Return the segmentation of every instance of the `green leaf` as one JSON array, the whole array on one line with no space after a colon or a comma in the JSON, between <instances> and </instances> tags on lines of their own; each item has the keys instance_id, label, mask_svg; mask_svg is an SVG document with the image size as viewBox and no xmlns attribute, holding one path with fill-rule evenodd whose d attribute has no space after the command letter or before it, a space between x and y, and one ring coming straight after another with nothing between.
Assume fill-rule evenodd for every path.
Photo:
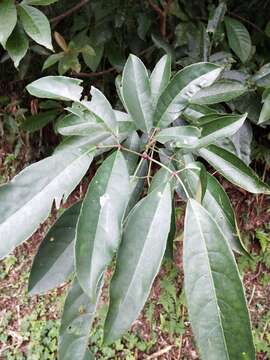
<instances>
[{"instance_id":1,"label":"green leaf","mask_svg":"<svg viewBox=\"0 0 270 360\"><path fill-rule=\"evenodd\" d=\"M28 290L31 295L41 294L61 285L66 281L74 269L74 248L75 230L81 207L81 201L72 206L61 215L47 233L39 248L34 260L31 270L29 279Z\"/></svg>"},{"instance_id":2,"label":"green leaf","mask_svg":"<svg viewBox=\"0 0 270 360\"><path fill-rule=\"evenodd\" d=\"M34 5L39 6L43 6L52 4L57 2L59 0L23 0L23 4Z\"/></svg>"},{"instance_id":3,"label":"green leaf","mask_svg":"<svg viewBox=\"0 0 270 360\"><path fill-rule=\"evenodd\" d=\"M148 133L153 126L153 109L151 99L151 89L150 82L147 70L144 65L139 58L131 54L128 59L124 68L122 80L122 92L125 104L131 117L138 127L143 131Z\"/></svg>"},{"instance_id":4,"label":"green leaf","mask_svg":"<svg viewBox=\"0 0 270 360\"><path fill-rule=\"evenodd\" d=\"M201 128L202 129L201 136L198 142L197 147L204 147L212 143L214 143L218 140L227 137L229 137L238 131L242 127L247 116L247 113L243 115L227 115L223 116L219 115L210 115L212 121L204 124Z\"/></svg>"},{"instance_id":5,"label":"green leaf","mask_svg":"<svg viewBox=\"0 0 270 360\"><path fill-rule=\"evenodd\" d=\"M0 258L7 255L18 245L32 235L37 228L49 215L54 200L57 208L58 208L62 200L65 201L69 195L81 180L89 167L93 158L93 152L74 150L69 152L64 152L51 156L32 165L26 168L13 178L11 182L0 187L0 200L1 204L0 213Z\"/></svg>"},{"instance_id":6,"label":"green leaf","mask_svg":"<svg viewBox=\"0 0 270 360\"><path fill-rule=\"evenodd\" d=\"M230 47L243 63L245 63L248 59L251 53L252 47L251 39L248 31L244 25L239 21L235 19L229 17L225 17L225 24L227 36L229 44Z\"/></svg>"},{"instance_id":7,"label":"green leaf","mask_svg":"<svg viewBox=\"0 0 270 360\"><path fill-rule=\"evenodd\" d=\"M97 143L102 140L109 136L110 136L110 132L104 129L102 124L96 122L95 118L91 117L91 115L85 114L80 117L73 114L68 114L57 121L56 127L56 131L62 135L67 136L75 135L82 136L86 136L90 139L96 139Z\"/></svg>"},{"instance_id":8,"label":"green leaf","mask_svg":"<svg viewBox=\"0 0 270 360\"><path fill-rule=\"evenodd\" d=\"M263 101L263 105L262 110L261 110L259 119L258 124L261 124L266 122L270 120L270 95L268 95Z\"/></svg>"},{"instance_id":9,"label":"green leaf","mask_svg":"<svg viewBox=\"0 0 270 360\"><path fill-rule=\"evenodd\" d=\"M207 161L221 174L230 181L236 185L252 193L258 194L263 193L270 194L270 188L266 184L261 181L252 169L247 166L243 161L230 152L219 147L215 145L211 145L206 148L202 148L197 150L199 155Z\"/></svg>"},{"instance_id":10,"label":"green leaf","mask_svg":"<svg viewBox=\"0 0 270 360\"><path fill-rule=\"evenodd\" d=\"M186 67L178 72L172 79L167 86L159 98L154 117L156 126L164 128L168 126L172 121L176 119L187 106L189 102L192 98L201 88L209 86L218 78L222 70L222 68L216 65L209 63L198 63Z\"/></svg>"},{"instance_id":11,"label":"green leaf","mask_svg":"<svg viewBox=\"0 0 270 360\"><path fill-rule=\"evenodd\" d=\"M211 19L208 22L206 31L209 33L215 34L219 26L222 22L227 9L227 6L225 1L219 4L215 10L213 15Z\"/></svg>"},{"instance_id":12,"label":"green leaf","mask_svg":"<svg viewBox=\"0 0 270 360\"><path fill-rule=\"evenodd\" d=\"M0 3L0 42L5 49L6 43L7 41L12 32L15 27L17 20L17 14L16 7L13 0L2 0Z\"/></svg>"},{"instance_id":13,"label":"green leaf","mask_svg":"<svg viewBox=\"0 0 270 360\"><path fill-rule=\"evenodd\" d=\"M125 214L125 218L133 208L139 200L144 190L145 178L147 176L148 166L148 161L146 160L142 160L139 164L137 169L130 178L129 188L130 190L130 196L126 210Z\"/></svg>"},{"instance_id":14,"label":"green leaf","mask_svg":"<svg viewBox=\"0 0 270 360\"><path fill-rule=\"evenodd\" d=\"M248 90L244 85L237 81L223 80L213 84L209 87L204 88L197 92L192 98L190 102L194 104L206 105L219 103L222 102L226 102L238 97Z\"/></svg>"},{"instance_id":15,"label":"green leaf","mask_svg":"<svg viewBox=\"0 0 270 360\"><path fill-rule=\"evenodd\" d=\"M165 253L165 258L166 258L173 261L174 245L174 241L176 234L176 229L177 231L176 224L176 215L175 210L174 201L172 201L172 206L171 219L170 230L168 235Z\"/></svg>"},{"instance_id":16,"label":"green leaf","mask_svg":"<svg viewBox=\"0 0 270 360\"><path fill-rule=\"evenodd\" d=\"M39 10L31 6L21 3L17 8L20 19L25 31L28 35L32 39L39 44L53 51L52 43L50 25L48 20L46 16Z\"/></svg>"},{"instance_id":17,"label":"green leaf","mask_svg":"<svg viewBox=\"0 0 270 360\"><path fill-rule=\"evenodd\" d=\"M208 173L207 176L207 186L205 196L202 204L207 211L209 212L220 228L223 234L228 241L232 249L236 252L240 254L247 254L248 252L237 233L235 215L229 198L227 194L221 185L216 178Z\"/></svg>"},{"instance_id":18,"label":"green leaf","mask_svg":"<svg viewBox=\"0 0 270 360\"><path fill-rule=\"evenodd\" d=\"M235 260L226 239L215 221L207 211L197 202L191 199L188 203L186 212L184 232L184 247L183 254L185 285L185 290L192 329L200 352L202 360L210 360L214 359L227 360L242 359L247 358L251 360L255 360L255 349L253 343L251 328L243 287Z\"/></svg>"},{"instance_id":19,"label":"green leaf","mask_svg":"<svg viewBox=\"0 0 270 360\"><path fill-rule=\"evenodd\" d=\"M227 239L232 249L237 252L243 254L248 254L245 248L237 234L234 212L228 196L218 181L207 172L207 184L202 203L205 209L209 212L220 228ZM180 171L179 176L182 180L188 191L189 197L195 199L200 180L199 176L200 169L195 162Z\"/></svg>"},{"instance_id":20,"label":"green leaf","mask_svg":"<svg viewBox=\"0 0 270 360\"><path fill-rule=\"evenodd\" d=\"M250 123L246 121L243 125L236 133L229 137L224 138L219 140L216 145L217 145L233 153L234 154L243 161L247 165L249 165L251 161L251 145L253 136L252 129Z\"/></svg>"},{"instance_id":21,"label":"green leaf","mask_svg":"<svg viewBox=\"0 0 270 360\"><path fill-rule=\"evenodd\" d=\"M86 195L84 199L77 227L76 234L75 253L76 273L81 286L91 299L94 299L97 289L97 285L106 267L110 262L120 243L121 231L121 225L129 196L129 175L125 160L121 152L116 151L102 163L90 184Z\"/></svg>"},{"instance_id":22,"label":"green leaf","mask_svg":"<svg viewBox=\"0 0 270 360\"><path fill-rule=\"evenodd\" d=\"M43 65L42 70L43 71L48 68L54 65L55 64L61 59L65 56L65 54L64 52L60 52L60 53L53 54L49 56L46 60Z\"/></svg>"},{"instance_id":23,"label":"green leaf","mask_svg":"<svg viewBox=\"0 0 270 360\"><path fill-rule=\"evenodd\" d=\"M156 65L150 77L150 83L152 98L153 107L155 108L159 97L168 84L171 76L171 57L167 55L164 55L159 61Z\"/></svg>"},{"instance_id":24,"label":"green leaf","mask_svg":"<svg viewBox=\"0 0 270 360\"><path fill-rule=\"evenodd\" d=\"M183 114L184 119L191 123L195 125L200 125L201 123L201 118L205 117L208 115L218 114L218 112L216 110L204 105L202 105L190 104L185 110Z\"/></svg>"},{"instance_id":25,"label":"green leaf","mask_svg":"<svg viewBox=\"0 0 270 360\"><path fill-rule=\"evenodd\" d=\"M171 148L172 147L189 148L193 148L197 145L198 141L198 139L201 135L201 131L197 128L193 126L175 126L177 127L172 127L165 129L161 130L157 135L156 138L161 144L170 143Z\"/></svg>"},{"instance_id":26,"label":"green leaf","mask_svg":"<svg viewBox=\"0 0 270 360\"><path fill-rule=\"evenodd\" d=\"M96 55L89 55L89 54L84 52L82 53L83 59L86 65L94 72L96 71L101 61L103 55L104 49L104 45L100 45L98 46L90 45L93 47L95 54Z\"/></svg>"},{"instance_id":27,"label":"green leaf","mask_svg":"<svg viewBox=\"0 0 270 360\"><path fill-rule=\"evenodd\" d=\"M7 49L9 55L13 61L16 68L18 67L21 60L25 55L27 52L29 44L28 39L25 34L22 28L18 25L17 25L8 39L6 43L6 51Z\"/></svg>"},{"instance_id":28,"label":"green leaf","mask_svg":"<svg viewBox=\"0 0 270 360\"><path fill-rule=\"evenodd\" d=\"M123 233L123 238L118 253L116 269L111 282L110 291L110 304L104 330L104 339L105 343L110 343L122 336L139 314L149 294L153 282L159 270L166 247L166 241L170 230L171 212L171 192L169 183L162 186L151 192L148 196L141 200L129 214Z\"/></svg>"},{"instance_id":29,"label":"green leaf","mask_svg":"<svg viewBox=\"0 0 270 360\"><path fill-rule=\"evenodd\" d=\"M58 355L58 360L88 360L92 359L92 355L88 349L88 342L89 334L94 317L98 298L99 298L99 293L96 297L95 300L91 302L87 295L82 290L77 279L75 278L66 298L61 323L59 336Z\"/></svg>"},{"instance_id":30,"label":"green leaf","mask_svg":"<svg viewBox=\"0 0 270 360\"><path fill-rule=\"evenodd\" d=\"M254 81L257 86L266 88L270 86L270 63L267 63L257 71L253 77L252 76L251 80Z\"/></svg>"},{"instance_id":31,"label":"green leaf","mask_svg":"<svg viewBox=\"0 0 270 360\"><path fill-rule=\"evenodd\" d=\"M81 96L83 89L80 85L82 82L82 80L61 76L48 76L39 79L29 84L26 88L28 92L32 95L37 97L44 98L59 100L70 101L80 101Z\"/></svg>"},{"instance_id":32,"label":"green leaf","mask_svg":"<svg viewBox=\"0 0 270 360\"><path fill-rule=\"evenodd\" d=\"M101 91L96 88L92 86L90 94L92 95L92 98L90 102L88 101L82 101L81 103L96 116L99 120L105 124L107 128L111 130L113 133L117 134L118 129L117 118L116 120L116 115L109 102L105 96L103 95Z\"/></svg>"},{"instance_id":33,"label":"green leaf","mask_svg":"<svg viewBox=\"0 0 270 360\"><path fill-rule=\"evenodd\" d=\"M125 141L123 144L124 147L131 150L136 152L140 152L141 140L139 136L135 130ZM135 170L137 166L139 156L137 154L125 151L123 155L124 155L128 167L129 175L133 175Z\"/></svg>"},{"instance_id":34,"label":"green leaf","mask_svg":"<svg viewBox=\"0 0 270 360\"><path fill-rule=\"evenodd\" d=\"M58 114L58 111L54 110L50 110L50 111L43 112L39 114L30 116L26 118L23 122L21 128L31 133L39 130L46 126L49 123L55 120Z\"/></svg>"}]
</instances>

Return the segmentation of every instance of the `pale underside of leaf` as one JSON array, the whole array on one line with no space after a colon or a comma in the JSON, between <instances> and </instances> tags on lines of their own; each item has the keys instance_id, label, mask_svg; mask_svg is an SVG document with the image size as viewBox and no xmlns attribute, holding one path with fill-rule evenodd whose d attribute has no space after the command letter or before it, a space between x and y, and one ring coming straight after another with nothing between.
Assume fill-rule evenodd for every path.
<instances>
[{"instance_id":1,"label":"pale underside of leaf","mask_svg":"<svg viewBox=\"0 0 270 360\"><path fill-rule=\"evenodd\" d=\"M48 216L54 200L58 208L62 200L66 200L68 196L81 180L90 165L94 155L88 151L83 153L73 152L64 152L60 154L52 156L30 166L14 177L11 182L0 187L0 200L2 205L0 211L0 216L1 220L0 227L0 257L4 257L18 245L29 237L36 229Z\"/></svg>"}]
</instances>

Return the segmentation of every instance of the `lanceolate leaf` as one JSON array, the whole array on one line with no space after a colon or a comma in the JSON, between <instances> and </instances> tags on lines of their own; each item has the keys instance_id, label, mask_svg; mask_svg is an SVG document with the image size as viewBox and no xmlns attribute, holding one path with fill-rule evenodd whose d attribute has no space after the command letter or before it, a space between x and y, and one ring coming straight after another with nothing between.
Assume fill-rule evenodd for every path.
<instances>
[{"instance_id":1,"label":"lanceolate leaf","mask_svg":"<svg viewBox=\"0 0 270 360\"><path fill-rule=\"evenodd\" d=\"M82 206L76 232L75 257L77 277L83 289L87 293L92 301L95 297L98 283L106 267L109 263L119 245L121 234L121 224L129 196L129 175L125 160L121 152L116 151L103 162L90 184Z\"/></svg>"},{"instance_id":2,"label":"lanceolate leaf","mask_svg":"<svg viewBox=\"0 0 270 360\"><path fill-rule=\"evenodd\" d=\"M24 0L23 2L26 4L40 6L49 5L54 3L58 1L59 0Z\"/></svg>"},{"instance_id":3,"label":"lanceolate leaf","mask_svg":"<svg viewBox=\"0 0 270 360\"><path fill-rule=\"evenodd\" d=\"M236 221L233 209L229 198L223 188L217 180L217 179L208 173L207 176L207 186L204 198L202 203L205 209L209 212L220 228L223 234L228 241L232 249L237 252L243 254L247 254L247 250L239 237L237 233L236 226Z\"/></svg>"},{"instance_id":4,"label":"lanceolate leaf","mask_svg":"<svg viewBox=\"0 0 270 360\"><path fill-rule=\"evenodd\" d=\"M66 298L62 317L59 337L58 354L58 360L92 360L92 355L88 349L88 342L89 334L94 317L97 303L99 297L100 289L98 289L96 298L91 302L89 298L82 290L77 279L75 278Z\"/></svg>"},{"instance_id":5,"label":"lanceolate leaf","mask_svg":"<svg viewBox=\"0 0 270 360\"><path fill-rule=\"evenodd\" d=\"M255 360L255 354L248 311L243 288L234 257L223 234L209 213L197 202L191 199L188 204L186 212L184 234L184 259L185 291L187 299L190 320L195 338L198 345L202 360L223 360L246 359Z\"/></svg>"},{"instance_id":6,"label":"lanceolate leaf","mask_svg":"<svg viewBox=\"0 0 270 360\"><path fill-rule=\"evenodd\" d=\"M171 194L170 185L168 184L153 191L146 197L133 209L128 217L117 259L116 269L110 287L110 304L104 330L105 342L110 343L119 338L131 325L138 315L144 304L150 291L154 279L160 267L166 246L166 242L170 228L171 212Z\"/></svg>"},{"instance_id":7,"label":"lanceolate leaf","mask_svg":"<svg viewBox=\"0 0 270 360\"><path fill-rule=\"evenodd\" d=\"M23 30L18 24L13 31L6 44L6 48L8 52L9 55L13 61L16 68L19 64L21 60L25 55L28 49L28 45L29 45L28 39Z\"/></svg>"},{"instance_id":8,"label":"lanceolate leaf","mask_svg":"<svg viewBox=\"0 0 270 360\"><path fill-rule=\"evenodd\" d=\"M198 142L198 140L201 134L201 132L198 128L191 126L178 126L174 127L171 127L160 131L156 137L157 141L158 141L163 144L168 143L166 142L170 143L170 145L174 147L191 148L196 146Z\"/></svg>"},{"instance_id":9,"label":"lanceolate leaf","mask_svg":"<svg viewBox=\"0 0 270 360\"><path fill-rule=\"evenodd\" d=\"M212 217L216 221L222 232L228 241L232 249L237 252L245 255L247 252L240 239L237 234L235 223L235 218L232 206L226 193L216 179L208 173L207 176L207 184L205 193L203 199L202 204L206 210L208 210ZM200 169L191 164L181 172L179 174L189 193L189 197L195 199L197 194L197 190L200 182L199 173Z\"/></svg>"},{"instance_id":10,"label":"lanceolate leaf","mask_svg":"<svg viewBox=\"0 0 270 360\"><path fill-rule=\"evenodd\" d=\"M259 69L251 79L254 81L257 86L262 87L268 88L270 85L270 63L267 63Z\"/></svg>"},{"instance_id":11,"label":"lanceolate leaf","mask_svg":"<svg viewBox=\"0 0 270 360\"><path fill-rule=\"evenodd\" d=\"M207 29L205 30L209 33L215 34L216 30L217 32L218 27L221 23L222 22L227 8L226 3L225 1L222 1L216 8L212 17L208 22Z\"/></svg>"},{"instance_id":12,"label":"lanceolate leaf","mask_svg":"<svg viewBox=\"0 0 270 360\"><path fill-rule=\"evenodd\" d=\"M50 122L54 121L58 115L58 111L56 110L50 110L38 114L36 115L32 115L26 118L23 122L21 126L21 128L29 132L34 132L41 129L47 125Z\"/></svg>"},{"instance_id":13,"label":"lanceolate leaf","mask_svg":"<svg viewBox=\"0 0 270 360\"><path fill-rule=\"evenodd\" d=\"M252 128L249 122L245 121L243 125L236 133L229 137L223 138L225 139L221 139L215 144L223 148L224 148L229 151L236 155L236 156L242 160L243 160L246 165L249 165L251 161L251 144L253 136L252 129Z\"/></svg>"},{"instance_id":14,"label":"lanceolate leaf","mask_svg":"<svg viewBox=\"0 0 270 360\"><path fill-rule=\"evenodd\" d=\"M213 143L222 138L229 137L238 131L242 126L248 114L242 115L229 115L223 116L217 115L215 121L214 119L210 122L202 126L201 137L198 142L198 147L204 147L212 143Z\"/></svg>"},{"instance_id":15,"label":"lanceolate leaf","mask_svg":"<svg viewBox=\"0 0 270 360\"><path fill-rule=\"evenodd\" d=\"M122 85L122 93L124 100L126 106L130 115L138 127L145 132L149 132L153 126L153 111L151 99L151 91L150 82L147 70L141 60L134 55L130 55L126 64L123 72Z\"/></svg>"},{"instance_id":16,"label":"lanceolate leaf","mask_svg":"<svg viewBox=\"0 0 270 360\"><path fill-rule=\"evenodd\" d=\"M156 65L151 75L150 79L151 91L153 106L155 108L159 97L168 84L171 76L171 57L167 55L164 55L159 61Z\"/></svg>"},{"instance_id":17,"label":"lanceolate leaf","mask_svg":"<svg viewBox=\"0 0 270 360\"><path fill-rule=\"evenodd\" d=\"M44 98L59 100L74 101L80 101L81 95L83 89L80 85L82 80L70 78L62 76L48 76L39 79L29 84L26 88L28 92L32 95L37 97Z\"/></svg>"},{"instance_id":18,"label":"lanceolate leaf","mask_svg":"<svg viewBox=\"0 0 270 360\"><path fill-rule=\"evenodd\" d=\"M31 295L40 294L59 286L66 281L68 277L72 272L74 268L74 248L75 230L81 206L81 202L78 202L63 213L50 229L43 240L35 257L31 270L29 281L28 290Z\"/></svg>"},{"instance_id":19,"label":"lanceolate leaf","mask_svg":"<svg viewBox=\"0 0 270 360\"><path fill-rule=\"evenodd\" d=\"M248 31L244 25L239 21L235 19L229 17L225 17L225 23L227 36L229 44L230 47L243 63L245 63L248 59L250 55L252 45L250 36Z\"/></svg>"},{"instance_id":20,"label":"lanceolate leaf","mask_svg":"<svg viewBox=\"0 0 270 360\"><path fill-rule=\"evenodd\" d=\"M218 78L222 70L222 68L210 63L198 63L186 67L174 76L159 98L154 116L156 127L167 127L172 121L176 119L188 104L192 98L201 88L209 86Z\"/></svg>"},{"instance_id":21,"label":"lanceolate leaf","mask_svg":"<svg viewBox=\"0 0 270 360\"><path fill-rule=\"evenodd\" d=\"M236 185L241 187L246 190L252 193L270 193L270 188L258 178L258 176L240 159L230 152L219 147L215 145L211 145L206 148L202 148L198 150L198 154L206 160L227 179Z\"/></svg>"},{"instance_id":22,"label":"lanceolate leaf","mask_svg":"<svg viewBox=\"0 0 270 360\"><path fill-rule=\"evenodd\" d=\"M17 20L17 14L16 7L13 0L2 0L0 3L0 42L5 49L6 43L7 41L12 32L15 27Z\"/></svg>"},{"instance_id":23,"label":"lanceolate leaf","mask_svg":"<svg viewBox=\"0 0 270 360\"><path fill-rule=\"evenodd\" d=\"M90 102L86 101L82 101L82 105L83 104L98 117L98 119L106 125L113 133L117 134L118 127L117 125L117 121L115 113L106 97L103 95L101 91L92 86L91 88L91 92L92 98Z\"/></svg>"},{"instance_id":24,"label":"lanceolate leaf","mask_svg":"<svg viewBox=\"0 0 270 360\"><path fill-rule=\"evenodd\" d=\"M209 87L204 88L199 91L192 97L191 102L192 103L203 105L207 105L230 101L231 100L243 94L248 89L244 85L239 82L230 80L224 81L224 80L215 83Z\"/></svg>"},{"instance_id":25,"label":"lanceolate leaf","mask_svg":"<svg viewBox=\"0 0 270 360\"><path fill-rule=\"evenodd\" d=\"M147 174L148 168L148 161L146 160L141 160L143 161L138 164L138 170L134 172L132 176L130 176L129 188L130 190L130 196L126 210L125 215L125 219L131 210L139 200L143 192L144 188L145 178Z\"/></svg>"},{"instance_id":26,"label":"lanceolate leaf","mask_svg":"<svg viewBox=\"0 0 270 360\"><path fill-rule=\"evenodd\" d=\"M266 122L270 120L270 95L268 95L263 101L263 105L262 110L261 110L259 119L258 124L261 124Z\"/></svg>"},{"instance_id":27,"label":"lanceolate leaf","mask_svg":"<svg viewBox=\"0 0 270 360\"><path fill-rule=\"evenodd\" d=\"M28 167L21 172L9 183L0 187L0 200L1 204L0 213L0 257L2 258L12 251L15 247L32 235L39 225L46 219L50 212L54 199L58 208L62 199L66 200L68 196L81 180L90 165L93 158L93 153L76 151L75 151L64 152L51 156Z\"/></svg>"},{"instance_id":28,"label":"lanceolate leaf","mask_svg":"<svg viewBox=\"0 0 270 360\"><path fill-rule=\"evenodd\" d=\"M101 140L111 135L111 134L108 130L106 131L103 125L97 122L93 116L86 114L79 116L72 114L68 114L58 120L55 128L57 132L65 136L70 136L74 135L81 136L88 136L90 140L96 138Z\"/></svg>"},{"instance_id":29,"label":"lanceolate leaf","mask_svg":"<svg viewBox=\"0 0 270 360\"><path fill-rule=\"evenodd\" d=\"M18 7L18 13L23 26L25 31L34 41L43 46L53 51L51 40L51 35L50 26L49 22L47 18L41 11L34 7L21 3Z\"/></svg>"},{"instance_id":30,"label":"lanceolate leaf","mask_svg":"<svg viewBox=\"0 0 270 360\"><path fill-rule=\"evenodd\" d=\"M141 140L139 136L135 130L125 141L123 144L124 147L131 150L136 152L140 152ZM133 175L138 163L138 155L134 153L128 152L127 151L123 153L127 164L128 170L130 175Z\"/></svg>"}]
</instances>

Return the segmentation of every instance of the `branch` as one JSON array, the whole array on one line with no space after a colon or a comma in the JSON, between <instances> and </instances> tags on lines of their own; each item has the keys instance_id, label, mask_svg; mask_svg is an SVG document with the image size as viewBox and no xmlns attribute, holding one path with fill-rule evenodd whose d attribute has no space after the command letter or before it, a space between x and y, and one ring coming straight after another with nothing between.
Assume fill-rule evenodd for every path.
<instances>
[{"instance_id":1,"label":"branch","mask_svg":"<svg viewBox=\"0 0 270 360\"><path fill-rule=\"evenodd\" d=\"M74 72L71 74L72 76L81 77L86 77L90 78L93 77L97 77L105 75L112 72L116 71L116 69L112 67L105 70L98 72L88 72L90 73L84 72L80 72L78 73Z\"/></svg>"},{"instance_id":2,"label":"branch","mask_svg":"<svg viewBox=\"0 0 270 360\"><path fill-rule=\"evenodd\" d=\"M166 36L166 21L169 10L172 3L172 0L167 0L166 4L167 5L163 6L163 10L151 0L147 0L149 1L149 5L153 8L153 10L157 12L160 18L160 32L162 37L165 38Z\"/></svg>"},{"instance_id":3,"label":"branch","mask_svg":"<svg viewBox=\"0 0 270 360\"><path fill-rule=\"evenodd\" d=\"M265 35L264 31L261 29L255 24L249 20L245 18L244 18L241 16L232 12L228 12L228 14L232 16L232 17L248 24L252 27L257 31Z\"/></svg>"},{"instance_id":4,"label":"branch","mask_svg":"<svg viewBox=\"0 0 270 360\"><path fill-rule=\"evenodd\" d=\"M50 23L57 23L61 21L65 18L69 16L85 5L90 1L88 0L83 0L80 2L72 8L61 14L51 19L50 18Z\"/></svg>"}]
</instances>

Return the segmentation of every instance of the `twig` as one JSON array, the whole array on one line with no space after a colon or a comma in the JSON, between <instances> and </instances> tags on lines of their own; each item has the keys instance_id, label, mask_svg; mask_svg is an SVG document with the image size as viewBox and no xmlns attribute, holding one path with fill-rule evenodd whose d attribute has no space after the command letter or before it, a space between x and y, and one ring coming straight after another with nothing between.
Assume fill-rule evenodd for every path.
<instances>
[{"instance_id":1,"label":"twig","mask_svg":"<svg viewBox=\"0 0 270 360\"><path fill-rule=\"evenodd\" d=\"M83 0L77 4L72 8L61 14L51 19L50 18L50 23L58 23L64 19L65 18L69 16L85 5L90 1L88 0Z\"/></svg>"},{"instance_id":2,"label":"twig","mask_svg":"<svg viewBox=\"0 0 270 360\"><path fill-rule=\"evenodd\" d=\"M172 345L170 345L165 348L161 350L154 353L146 358L146 360L149 360L154 359L168 352L175 346Z\"/></svg>"},{"instance_id":3,"label":"twig","mask_svg":"<svg viewBox=\"0 0 270 360\"><path fill-rule=\"evenodd\" d=\"M163 38L167 37L166 36L166 23L167 17L170 7L172 3L172 0L168 0L163 8L163 10L156 4L151 0L147 0L149 1L149 5L153 8L152 9L158 13L160 20L160 33Z\"/></svg>"},{"instance_id":4,"label":"twig","mask_svg":"<svg viewBox=\"0 0 270 360\"><path fill-rule=\"evenodd\" d=\"M236 19L241 20L241 21L246 23L253 27L255 30L265 35L264 31L261 29L255 24L249 20L239 15L234 13L235 12L228 12L228 16L229 15Z\"/></svg>"},{"instance_id":5,"label":"twig","mask_svg":"<svg viewBox=\"0 0 270 360\"><path fill-rule=\"evenodd\" d=\"M97 77L105 75L112 72L116 71L116 69L112 67L105 70L98 72L90 72L88 73L84 72L80 72L78 73L74 72L71 74L72 76L81 77L89 77L89 78L93 77Z\"/></svg>"}]
</instances>

